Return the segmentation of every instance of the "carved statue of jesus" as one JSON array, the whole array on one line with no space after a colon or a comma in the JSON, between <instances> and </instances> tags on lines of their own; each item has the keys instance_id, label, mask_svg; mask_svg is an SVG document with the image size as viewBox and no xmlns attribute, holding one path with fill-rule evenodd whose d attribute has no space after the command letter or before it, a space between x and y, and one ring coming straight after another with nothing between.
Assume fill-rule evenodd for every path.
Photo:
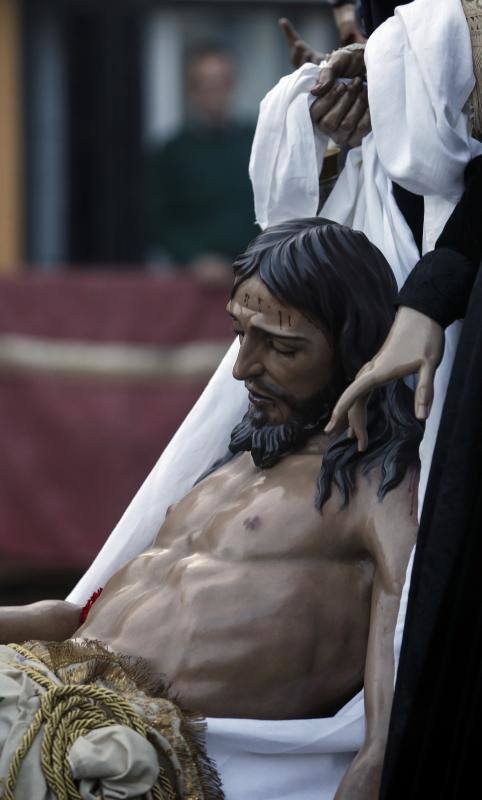
<instances>
[{"instance_id":1,"label":"carved statue of jesus","mask_svg":"<svg viewBox=\"0 0 482 800\"><path fill-rule=\"evenodd\" d=\"M335 436L323 432L336 400L362 366L381 346L391 325L396 285L386 260L363 234L318 218L283 223L260 234L234 264L234 285L227 309L241 345L233 374L249 391L250 409L232 433L229 452L181 501L170 507L153 545L112 576L80 629L78 607L59 601L1 610L1 641L21 641L28 638L98 640L115 653L143 657L153 672L164 674L182 705L208 716L284 719L333 715L364 685L367 723L365 743L338 789L337 798L376 798L388 726L394 679L393 638L405 572L417 529L416 492L421 425L414 419L411 391L399 380L373 391L367 410L368 446L362 453L349 430Z\"/></svg>"}]
</instances>

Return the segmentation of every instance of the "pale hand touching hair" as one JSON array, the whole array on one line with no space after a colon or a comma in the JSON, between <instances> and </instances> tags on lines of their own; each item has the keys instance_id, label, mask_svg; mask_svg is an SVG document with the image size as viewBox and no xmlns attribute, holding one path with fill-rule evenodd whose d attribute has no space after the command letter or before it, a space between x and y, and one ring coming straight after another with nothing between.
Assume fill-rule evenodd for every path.
<instances>
[{"instance_id":1,"label":"pale hand touching hair","mask_svg":"<svg viewBox=\"0 0 482 800\"><path fill-rule=\"evenodd\" d=\"M418 419L425 420L429 415L433 399L435 372L443 356L444 344L444 333L442 327L429 317L411 308L401 307L398 311L391 329L382 347L374 357L361 368L352 384L344 391L337 403L325 431L340 430L348 426L350 435L358 440L358 451L364 451L367 446L366 406L370 392L394 379L399 379L414 373L418 373L418 380L415 396L415 413Z\"/></svg>"}]
</instances>

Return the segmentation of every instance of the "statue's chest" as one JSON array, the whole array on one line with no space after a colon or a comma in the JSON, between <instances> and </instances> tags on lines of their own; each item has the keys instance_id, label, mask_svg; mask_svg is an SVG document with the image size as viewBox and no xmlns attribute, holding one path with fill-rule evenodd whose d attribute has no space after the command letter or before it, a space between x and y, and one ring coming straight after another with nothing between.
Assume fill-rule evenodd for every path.
<instances>
[{"instance_id":1,"label":"statue's chest","mask_svg":"<svg viewBox=\"0 0 482 800\"><path fill-rule=\"evenodd\" d=\"M203 552L228 560L245 560L270 558L338 558L345 538L345 518L340 516L337 505L328 503L322 514L315 506L316 479L319 471L319 461L308 457L294 457L268 470L261 471L253 468L249 457L244 457L224 468L202 484L176 507L169 522L185 535L190 552Z\"/></svg>"}]
</instances>

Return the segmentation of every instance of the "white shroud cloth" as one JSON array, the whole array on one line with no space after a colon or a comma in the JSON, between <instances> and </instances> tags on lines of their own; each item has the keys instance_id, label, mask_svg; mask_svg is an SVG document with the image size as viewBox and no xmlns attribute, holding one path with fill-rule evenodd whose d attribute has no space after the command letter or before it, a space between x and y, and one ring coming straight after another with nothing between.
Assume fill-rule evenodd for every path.
<instances>
[{"instance_id":1,"label":"white shroud cloth","mask_svg":"<svg viewBox=\"0 0 482 800\"><path fill-rule=\"evenodd\" d=\"M464 107L474 85L470 39L460 0L414 0L378 29L368 42L366 56L373 133L347 158L347 163L321 215L361 230L383 251L401 285L419 257L410 231L392 196L391 179L425 197L424 248L430 250L462 191L464 166L470 158L482 152L481 144L470 138ZM364 740L363 692L332 718L317 720L271 721L220 719L208 719L207 746L220 771L229 800L331 800L347 765ZM237 348L235 343L95 560L68 599L81 604L123 564L151 544L163 520L167 507L190 489L198 476L226 451L230 432L247 407L246 390L230 376ZM263 226L295 217L316 216L318 202L318 177L327 140L314 132L309 115L309 91L319 70L315 65L305 65L296 72L283 78L262 102L250 167L258 221ZM422 447L422 499L456 341L456 325L448 332L445 358L437 374L435 401ZM409 580L407 576L395 637L396 660L400 649Z\"/></svg>"}]
</instances>

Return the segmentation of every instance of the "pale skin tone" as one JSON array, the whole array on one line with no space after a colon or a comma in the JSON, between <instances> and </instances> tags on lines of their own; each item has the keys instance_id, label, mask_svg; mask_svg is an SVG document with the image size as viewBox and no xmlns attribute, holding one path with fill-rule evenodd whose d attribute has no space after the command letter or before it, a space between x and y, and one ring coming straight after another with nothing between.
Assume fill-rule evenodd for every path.
<instances>
[{"instance_id":1,"label":"pale skin tone","mask_svg":"<svg viewBox=\"0 0 482 800\"><path fill-rule=\"evenodd\" d=\"M340 510L340 497L335 490L320 514L314 505L315 485L323 454L332 440L329 435L317 434L301 450L286 456L271 470L256 468L247 452L206 478L169 511L152 548L133 560L109 581L83 627L76 631L73 606L59 604L56 623L62 614L73 623L68 635L101 640L116 652L144 656L154 672L163 672L184 704L207 715L277 719L332 715L365 684L367 729L365 742L338 790L336 800L376 800L393 691L393 636L407 561L416 536L415 476L411 475L380 504L376 495L380 475L375 472L361 479L347 508ZM274 424L290 419L293 404L310 398L331 382L333 355L330 337L294 309L280 304L256 276L241 284L227 308L242 343L233 374L247 385L251 399ZM36 636L28 622L31 609L23 617L17 609L17 630L10 609L0 620L3 641L22 638L18 632ZM41 633L49 638L46 618Z\"/></svg>"},{"instance_id":2,"label":"pale skin tone","mask_svg":"<svg viewBox=\"0 0 482 800\"><path fill-rule=\"evenodd\" d=\"M398 311L390 332L382 347L372 360L363 366L352 383L340 397L333 411L332 416L325 430L331 432L345 428L348 422L350 434L357 439L360 452L365 450L368 442L366 426L366 405L369 394L373 389L383 385L395 378L402 378L412 374L417 375L417 385L414 398L414 408L416 417L422 421L428 418L433 400L435 372L442 359L444 348L444 333L442 327L429 317L411 308L401 307Z\"/></svg>"}]
</instances>

